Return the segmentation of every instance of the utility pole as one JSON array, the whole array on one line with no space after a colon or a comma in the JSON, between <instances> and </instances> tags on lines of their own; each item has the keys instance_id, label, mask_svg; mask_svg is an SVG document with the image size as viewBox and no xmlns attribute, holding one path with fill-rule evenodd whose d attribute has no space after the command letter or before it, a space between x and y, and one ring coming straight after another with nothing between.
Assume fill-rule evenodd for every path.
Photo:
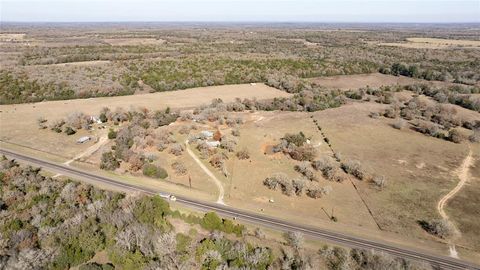
<instances>
[{"instance_id":1,"label":"utility pole","mask_svg":"<svg viewBox=\"0 0 480 270\"><path fill-rule=\"evenodd\" d=\"M189 184L190 190L192 187L192 182L190 174L189 176Z\"/></svg>"}]
</instances>

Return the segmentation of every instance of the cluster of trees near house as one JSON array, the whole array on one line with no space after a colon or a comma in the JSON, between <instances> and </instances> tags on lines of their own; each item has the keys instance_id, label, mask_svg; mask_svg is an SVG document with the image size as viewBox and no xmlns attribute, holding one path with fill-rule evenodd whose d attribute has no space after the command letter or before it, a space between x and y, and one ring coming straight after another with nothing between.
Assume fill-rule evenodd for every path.
<instances>
[{"instance_id":1,"label":"cluster of trees near house","mask_svg":"<svg viewBox=\"0 0 480 270\"><path fill-rule=\"evenodd\" d=\"M299 268L320 269L377 269L382 266L391 269L432 269L429 265L411 262L382 253L356 249L349 250L342 248L325 246L317 252L305 249L303 236L297 232L286 232L284 242L269 241L264 246L248 239L254 237L264 240L266 235L259 229L250 234L244 226L222 218L211 212L204 215L184 214L170 208L169 204L158 196L147 196L139 194L127 194L98 189L90 185L70 180L53 179L42 175L41 169L18 165L15 161L0 157L0 269L66 269L77 266L80 270L101 269L222 269L228 268L253 269L288 269ZM178 231L172 222L184 224L187 229ZM93 258L100 253L106 254L101 264Z\"/></svg>"},{"instance_id":2,"label":"cluster of trees near house","mask_svg":"<svg viewBox=\"0 0 480 270\"><path fill-rule=\"evenodd\" d=\"M317 172L321 174L324 179L335 182L343 182L348 174L359 180L366 180L371 183L378 189L383 189L386 185L386 180L385 176L368 173L362 166L358 160L342 159L340 154L335 153L335 159L328 156L323 156L319 158L315 147L311 145L310 140L301 130L299 133L287 133L281 138L279 143L273 147L273 152L281 152L288 156L292 159L301 162L294 165L294 170L302 176L291 179L286 175L282 173L277 173L265 179L262 183L268 188L274 190L280 189L283 194L290 196L296 195L300 196L305 193L308 197L316 199L329 194L332 190L331 186L320 187ZM315 120L314 123L318 126L318 121ZM329 139L326 139L327 144Z\"/></svg>"}]
</instances>

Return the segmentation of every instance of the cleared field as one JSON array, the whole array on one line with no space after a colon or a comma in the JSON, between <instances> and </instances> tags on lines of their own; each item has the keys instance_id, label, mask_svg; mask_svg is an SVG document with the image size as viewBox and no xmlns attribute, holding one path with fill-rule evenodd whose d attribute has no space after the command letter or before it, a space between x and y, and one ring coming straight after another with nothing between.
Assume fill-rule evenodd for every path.
<instances>
[{"instance_id":1,"label":"cleared field","mask_svg":"<svg viewBox=\"0 0 480 270\"><path fill-rule=\"evenodd\" d=\"M111 61L105 60L96 60L94 61L85 61L73 62L63 63L44 65L34 65L37 66L54 66L58 67L73 66L90 66L103 65L111 63Z\"/></svg>"},{"instance_id":2,"label":"cleared field","mask_svg":"<svg viewBox=\"0 0 480 270\"><path fill-rule=\"evenodd\" d=\"M294 165L301 163L281 153L270 155L264 153L266 147L274 145L287 133L293 133L304 132L306 136L311 137L311 143L318 151L318 158L332 155L323 138L311 119L310 114L285 112L257 112L249 116L252 119L240 128L240 139L237 149L247 149L252 157L248 160L240 160L236 158L229 160L228 166L232 176L226 180L226 203L258 211L262 208L264 213L283 217L314 225L330 226L334 227L340 224L377 231L378 227L353 187L348 180L340 183L325 180L318 171L316 175L320 186L332 186L331 193L318 199L312 199L304 194L300 196L287 196L278 191L270 190L262 184L264 179L276 173L281 172L292 178L300 177L299 173L294 170ZM325 211L331 216L332 211L338 219L337 223L331 222ZM274 203L269 203L270 199L274 199Z\"/></svg>"},{"instance_id":3,"label":"cleared field","mask_svg":"<svg viewBox=\"0 0 480 270\"><path fill-rule=\"evenodd\" d=\"M407 38L405 43L381 43L377 45L384 46L389 46L409 48L422 49L437 49L458 48L458 47L465 48L476 48L476 49L480 48L480 41L474 40L458 40L435 38Z\"/></svg>"},{"instance_id":4,"label":"cleared field","mask_svg":"<svg viewBox=\"0 0 480 270\"><path fill-rule=\"evenodd\" d=\"M20 41L24 40L26 34L24 33L0 33L0 41L4 41L11 42Z\"/></svg>"},{"instance_id":5,"label":"cleared field","mask_svg":"<svg viewBox=\"0 0 480 270\"><path fill-rule=\"evenodd\" d=\"M81 130L73 136L65 136L65 134L57 134L49 130L39 130L37 123L38 117L44 117L51 122L65 117L70 113L77 111L96 116L103 107L109 107L113 109L120 107L127 109L131 107L145 107L152 110L160 110L169 107L173 109L178 108L189 108L209 103L214 98L220 98L226 102L232 101L236 98L245 98L270 99L276 97L287 97L291 95L263 84L247 85L230 85L211 87L195 88L179 91L127 96L70 100L66 101L52 101L29 104L7 105L0 106L0 140L10 142L40 150L52 153L59 153L68 159L85 150L91 143L79 145L75 143L79 137L89 134L95 137L97 131L88 131Z\"/></svg>"},{"instance_id":6,"label":"cleared field","mask_svg":"<svg viewBox=\"0 0 480 270\"><path fill-rule=\"evenodd\" d=\"M368 74L344 75L321 77L318 77L309 79L309 80L327 88L345 90L356 89L366 87L370 87L377 88L383 86L391 86L398 85L402 86L420 83L427 84L439 87L451 86L456 85L462 85L454 83L438 81L430 81L419 79L402 76L398 76L388 75L380 73L372 73Z\"/></svg>"},{"instance_id":7,"label":"cleared field","mask_svg":"<svg viewBox=\"0 0 480 270\"><path fill-rule=\"evenodd\" d=\"M143 45L160 45L166 42L162 39L148 38L116 38L114 39L105 39L104 41L109 44L113 46L124 46Z\"/></svg>"},{"instance_id":8,"label":"cleared field","mask_svg":"<svg viewBox=\"0 0 480 270\"><path fill-rule=\"evenodd\" d=\"M328 110L315 113L315 117L319 122L330 141L334 150L341 153L343 159L358 159L367 172L387 176L387 186L382 192L372 188L368 182L355 180L361 197L366 201L380 227L384 230L397 233L401 235L423 239L434 239L418 225L419 221L440 218L436 208L437 201L451 190L458 182L453 173L462 162L469 151L467 144L457 144L422 135L411 130L396 130L390 126L396 120L386 119L373 119L368 116L369 112L382 110L383 105L371 103L353 103L334 110ZM471 243L479 241L478 236L471 240L463 240L464 246L460 247L460 254L468 249L478 251L478 245ZM470 224L465 224L471 227L470 231L475 227ZM471 238L473 233L468 233L467 237ZM466 213L473 210L465 208ZM464 222L459 219L454 222Z\"/></svg>"},{"instance_id":9,"label":"cleared field","mask_svg":"<svg viewBox=\"0 0 480 270\"><path fill-rule=\"evenodd\" d=\"M310 80L316 83L327 88L331 88L344 90L355 89L369 86L372 87L378 87L386 85L406 85L415 83L420 80L402 76L397 76L389 75L378 73L372 73L370 74L348 75L344 75L324 77L313 78Z\"/></svg>"}]
</instances>

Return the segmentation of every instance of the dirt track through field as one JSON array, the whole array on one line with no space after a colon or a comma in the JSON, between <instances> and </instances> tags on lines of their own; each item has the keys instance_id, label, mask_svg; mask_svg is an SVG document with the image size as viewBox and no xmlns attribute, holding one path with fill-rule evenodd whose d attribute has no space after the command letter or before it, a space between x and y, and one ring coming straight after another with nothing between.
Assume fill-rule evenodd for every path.
<instances>
[{"instance_id":1,"label":"dirt track through field","mask_svg":"<svg viewBox=\"0 0 480 270\"><path fill-rule=\"evenodd\" d=\"M473 157L471 147L469 153L464 160L458 169L457 168L456 174L460 180L458 183L450 192L440 199L437 205L437 209L439 213L443 219L448 221L449 219L448 215L445 213L444 208L447 202L459 192L463 187L469 178L469 169L473 162ZM458 254L456 250L455 245L453 242L449 244L449 251L451 257L458 258Z\"/></svg>"},{"instance_id":2,"label":"dirt track through field","mask_svg":"<svg viewBox=\"0 0 480 270\"><path fill-rule=\"evenodd\" d=\"M200 167L214 182L217 185L219 192L217 203L224 205L225 205L224 200L223 202L224 194L224 188L221 181L207 168L189 147L189 142L187 139L185 142L187 152L194 160Z\"/></svg>"},{"instance_id":3,"label":"dirt track through field","mask_svg":"<svg viewBox=\"0 0 480 270\"><path fill-rule=\"evenodd\" d=\"M466 157L461 165L457 170L456 174L460 180L456 186L447 194L443 197L441 198L437 205L437 209L440 214L442 218L447 220L449 219L447 215L444 210L444 208L449 199L456 195L455 194L459 192L468 180L470 166L473 164L473 154L471 148L469 152L469 153Z\"/></svg>"},{"instance_id":4,"label":"dirt track through field","mask_svg":"<svg viewBox=\"0 0 480 270\"><path fill-rule=\"evenodd\" d=\"M83 152L76 156L74 158L67 161L64 164L68 166L71 163L84 157L87 157L92 155L93 154L104 145L109 142L107 136L103 136L99 138L98 142L88 148Z\"/></svg>"}]
</instances>

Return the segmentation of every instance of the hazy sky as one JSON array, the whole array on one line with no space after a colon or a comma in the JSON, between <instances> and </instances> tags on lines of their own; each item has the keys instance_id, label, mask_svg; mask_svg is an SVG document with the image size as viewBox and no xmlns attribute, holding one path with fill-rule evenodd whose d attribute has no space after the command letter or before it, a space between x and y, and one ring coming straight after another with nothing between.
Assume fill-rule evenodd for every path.
<instances>
[{"instance_id":1,"label":"hazy sky","mask_svg":"<svg viewBox=\"0 0 480 270\"><path fill-rule=\"evenodd\" d=\"M331 0L220 0L92 0L0 0L0 21L52 22L135 21L213 21L302 22L480 22L480 0L343 0L337 1Z\"/></svg>"}]
</instances>

